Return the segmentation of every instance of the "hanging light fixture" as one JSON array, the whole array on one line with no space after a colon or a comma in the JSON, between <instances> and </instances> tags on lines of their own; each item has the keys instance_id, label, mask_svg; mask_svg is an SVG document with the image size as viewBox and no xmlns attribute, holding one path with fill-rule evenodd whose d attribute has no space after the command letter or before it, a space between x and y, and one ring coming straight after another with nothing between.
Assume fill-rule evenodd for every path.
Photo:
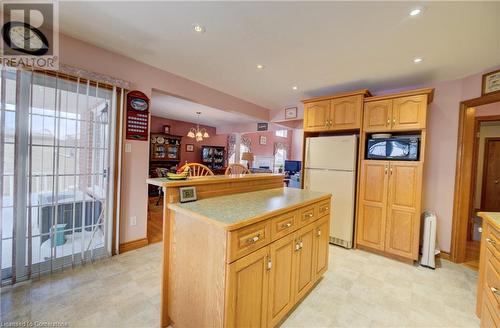
<instances>
[{"instance_id":1,"label":"hanging light fixture","mask_svg":"<svg viewBox=\"0 0 500 328\"><path fill-rule=\"evenodd\" d=\"M193 138L198 142L203 141L203 139L206 139L210 137L208 133L205 128L200 129L199 124L201 112L196 112L196 113L198 116L198 122L196 128L191 128L189 132L187 134L188 137Z\"/></svg>"}]
</instances>

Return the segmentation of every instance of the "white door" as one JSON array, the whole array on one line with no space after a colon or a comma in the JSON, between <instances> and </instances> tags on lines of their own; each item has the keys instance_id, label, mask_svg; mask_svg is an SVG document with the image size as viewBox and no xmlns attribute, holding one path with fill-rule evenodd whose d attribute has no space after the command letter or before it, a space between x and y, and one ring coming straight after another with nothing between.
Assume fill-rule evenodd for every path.
<instances>
[{"instance_id":1,"label":"white door","mask_svg":"<svg viewBox=\"0 0 500 328\"><path fill-rule=\"evenodd\" d=\"M357 136L353 135L348 136L325 137L309 138L306 139L306 152L305 167L308 168L329 169L346 170L356 170L357 146Z\"/></svg>"},{"instance_id":2,"label":"white door","mask_svg":"<svg viewBox=\"0 0 500 328\"><path fill-rule=\"evenodd\" d=\"M355 173L347 171L326 170L314 169L306 169L305 174L305 189L314 191L327 192L332 194L331 212L330 237L343 240L348 245L352 246L353 233L354 229L354 215L355 193Z\"/></svg>"}]
</instances>

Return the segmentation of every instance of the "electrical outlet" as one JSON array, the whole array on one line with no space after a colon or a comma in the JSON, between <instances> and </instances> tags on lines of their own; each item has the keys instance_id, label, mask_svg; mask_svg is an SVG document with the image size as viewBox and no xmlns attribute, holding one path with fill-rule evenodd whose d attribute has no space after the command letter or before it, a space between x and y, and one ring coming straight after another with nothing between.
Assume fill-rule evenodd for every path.
<instances>
[{"instance_id":1,"label":"electrical outlet","mask_svg":"<svg viewBox=\"0 0 500 328\"><path fill-rule=\"evenodd\" d=\"M132 152L132 144L130 143L126 143L125 146L125 152L128 153Z\"/></svg>"},{"instance_id":2,"label":"electrical outlet","mask_svg":"<svg viewBox=\"0 0 500 328\"><path fill-rule=\"evenodd\" d=\"M136 216L132 216L134 217L130 217L130 226L136 226L137 222L137 220Z\"/></svg>"}]
</instances>

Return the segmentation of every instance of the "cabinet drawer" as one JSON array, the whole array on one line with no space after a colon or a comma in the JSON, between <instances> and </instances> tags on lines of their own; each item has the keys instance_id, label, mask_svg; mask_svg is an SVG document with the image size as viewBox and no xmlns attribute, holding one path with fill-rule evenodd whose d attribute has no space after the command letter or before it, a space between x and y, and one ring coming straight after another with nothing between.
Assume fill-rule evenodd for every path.
<instances>
[{"instance_id":1,"label":"cabinet drawer","mask_svg":"<svg viewBox=\"0 0 500 328\"><path fill-rule=\"evenodd\" d=\"M493 227L490 224L488 229L490 233L485 237L487 249L490 250L493 256L500 260L500 237L497 231L495 231Z\"/></svg>"},{"instance_id":2,"label":"cabinet drawer","mask_svg":"<svg viewBox=\"0 0 500 328\"><path fill-rule=\"evenodd\" d=\"M318 204L318 218L328 215L330 215L331 208L331 204L330 201L325 201Z\"/></svg>"},{"instance_id":3,"label":"cabinet drawer","mask_svg":"<svg viewBox=\"0 0 500 328\"><path fill-rule=\"evenodd\" d=\"M272 240L276 240L281 238L294 231L298 228L299 224L298 223L298 211L292 211L271 219L271 234Z\"/></svg>"},{"instance_id":4,"label":"cabinet drawer","mask_svg":"<svg viewBox=\"0 0 500 328\"><path fill-rule=\"evenodd\" d=\"M228 263L229 263L266 245L271 241L271 220L266 220L228 233L228 243L229 244L228 251Z\"/></svg>"},{"instance_id":5,"label":"cabinet drawer","mask_svg":"<svg viewBox=\"0 0 500 328\"><path fill-rule=\"evenodd\" d=\"M486 259L485 288L485 293L489 295L492 302L492 305L495 309L496 313L500 313L500 260L499 260L493 256L489 249L486 250L487 255Z\"/></svg>"},{"instance_id":6,"label":"cabinet drawer","mask_svg":"<svg viewBox=\"0 0 500 328\"><path fill-rule=\"evenodd\" d=\"M301 227L306 225L316 220L317 219L318 211L318 204L314 204L305 207L299 210L300 214L299 218L300 222L299 226Z\"/></svg>"}]
</instances>

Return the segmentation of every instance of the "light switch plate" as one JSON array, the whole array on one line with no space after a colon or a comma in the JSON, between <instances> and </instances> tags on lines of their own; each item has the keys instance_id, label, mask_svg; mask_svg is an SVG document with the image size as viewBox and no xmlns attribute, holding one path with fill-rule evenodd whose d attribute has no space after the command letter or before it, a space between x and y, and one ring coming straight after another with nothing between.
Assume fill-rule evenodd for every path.
<instances>
[{"instance_id":1,"label":"light switch plate","mask_svg":"<svg viewBox=\"0 0 500 328\"><path fill-rule=\"evenodd\" d=\"M130 216L130 226L136 226L137 222L137 220L136 216L132 216L131 218Z\"/></svg>"},{"instance_id":2,"label":"light switch plate","mask_svg":"<svg viewBox=\"0 0 500 328\"><path fill-rule=\"evenodd\" d=\"M126 143L125 146L125 151L126 153L130 153L132 151L132 147L131 143Z\"/></svg>"}]
</instances>

